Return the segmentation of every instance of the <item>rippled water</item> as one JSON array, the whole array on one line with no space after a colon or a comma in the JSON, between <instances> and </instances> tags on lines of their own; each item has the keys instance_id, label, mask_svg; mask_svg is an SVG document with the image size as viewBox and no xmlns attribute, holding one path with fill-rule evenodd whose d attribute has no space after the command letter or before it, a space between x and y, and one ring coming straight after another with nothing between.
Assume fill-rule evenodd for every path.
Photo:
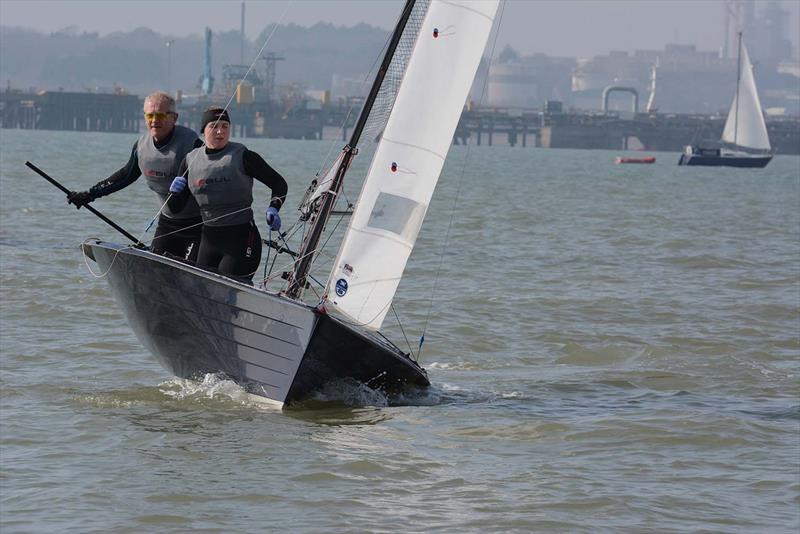
<instances>
[{"instance_id":1,"label":"rippled water","mask_svg":"<svg viewBox=\"0 0 800 534\"><path fill-rule=\"evenodd\" d=\"M209 376L203 384L172 379L136 341L103 280L93 278L76 247L85 237L122 238L89 214L66 208L62 194L22 165L28 159L72 188L90 186L123 164L134 139L130 135L0 131L0 264L2 271L0 448L0 528L4 532L55 531L101 532L272 531L742 531L798 532L800 515L800 158L777 156L766 170L678 168L678 154L657 153L656 165L613 165L613 152L454 146L395 304L413 349L424 327L426 339L421 359L434 384L429 393L395 400L350 384L337 384L296 410L277 411L252 403L235 384ZM328 142L245 140L288 178L293 207L332 145ZM136 236L142 233L157 206L143 182L95 204ZM388 319L386 333L399 342L404 333ZM257 201L266 206L266 192L258 190ZM283 221L296 218L287 208ZM357 183L347 191L354 201Z\"/></svg>"}]
</instances>

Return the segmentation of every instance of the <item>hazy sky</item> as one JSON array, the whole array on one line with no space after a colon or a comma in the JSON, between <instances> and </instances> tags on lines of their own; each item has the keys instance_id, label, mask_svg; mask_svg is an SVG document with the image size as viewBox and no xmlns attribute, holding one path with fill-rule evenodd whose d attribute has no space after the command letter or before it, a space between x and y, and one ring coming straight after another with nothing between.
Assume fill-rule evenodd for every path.
<instances>
[{"instance_id":1,"label":"hazy sky","mask_svg":"<svg viewBox=\"0 0 800 534\"><path fill-rule=\"evenodd\" d=\"M613 50L662 49L666 43L695 44L701 50L717 51L722 45L724 24L722 0L508 0L505 5L498 45L509 44L521 52L566 56L592 56ZM50 32L76 25L80 30L103 34L146 26L160 33L182 36L201 33L206 25L215 30L239 30L241 0L137 0L92 1L80 0L0 0L0 25L19 26ZM349 26L362 22L389 29L401 9L403 0L247 0L245 33L252 41L268 24L279 21L308 26L320 21ZM800 0L781 0L781 5L791 11L789 27L795 50L800 42ZM768 0L758 0L757 9L764 7Z\"/></svg>"}]
</instances>

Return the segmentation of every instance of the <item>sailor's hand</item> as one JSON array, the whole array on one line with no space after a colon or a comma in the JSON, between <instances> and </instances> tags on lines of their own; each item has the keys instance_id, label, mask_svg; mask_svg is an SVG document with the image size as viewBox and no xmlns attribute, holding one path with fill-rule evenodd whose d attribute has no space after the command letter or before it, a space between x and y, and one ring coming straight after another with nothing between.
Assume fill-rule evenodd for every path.
<instances>
[{"instance_id":1,"label":"sailor's hand","mask_svg":"<svg viewBox=\"0 0 800 534\"><path fill-rule=\"evenodd\" d=\"M77 210L93 201L96 197L89 191L71 191L67 196L68 203L75 205Z\"/></svg>"},{"instance_id":2,"label":"sailor's hand","mask_svg":"<svg viewBox=\"0 0 800 534\"><path fill-rule=\"evenodd\" d=\"M276 231L280 230L281 224L281 220L278 214L278 210L276 208L269 206L266 211L266 221L269 227L272 231Z\"/></svg>"},{"instance_id":3,"label":"sailor's hand","mask_svg":"<svg viewBox=\"0 0 800 534\"><path fill-rule=\"evenodd\" d=\"M175 194L180 193L185 189L187 185L187 181L186 177L180 176L176 176L172 182L168 191Z\"/></svg>"}]
</instances>

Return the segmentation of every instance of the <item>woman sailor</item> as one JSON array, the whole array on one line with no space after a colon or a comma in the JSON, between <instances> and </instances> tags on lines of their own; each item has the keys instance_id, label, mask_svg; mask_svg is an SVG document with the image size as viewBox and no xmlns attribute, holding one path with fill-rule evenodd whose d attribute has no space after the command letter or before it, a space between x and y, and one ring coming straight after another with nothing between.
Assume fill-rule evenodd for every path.
<instances>
[{"instance_id":1,"label":"woman sailor","mask_svg":"<svg viewBox=\"0 0 800 534\"><path fill-rule=\"evenodd\" d=\"M195 149L187 155L181 165L178 175L170 185L169 209L177 210L192 197L198 202L203 223L196 265L201 268L250 281L258 268L261 257L261 237L254 221L251 207L253 200L253 178L271 189L272 197L266 212L267 223L271 230L280 230L281 222L278 212L285 199L288 188L285 179L258 155L239 143L230 142L230 117L225 109L213 107L206 110L203 116L201 130L205 139L205 146Z\"/></svg>"}]
</instances>

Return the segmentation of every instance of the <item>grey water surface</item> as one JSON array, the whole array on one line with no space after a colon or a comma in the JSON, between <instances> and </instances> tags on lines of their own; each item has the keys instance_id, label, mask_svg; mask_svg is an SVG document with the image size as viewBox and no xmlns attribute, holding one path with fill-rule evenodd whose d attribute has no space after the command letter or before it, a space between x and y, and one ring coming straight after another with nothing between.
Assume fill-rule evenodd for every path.
<instances>
[{"instance_id":1,"label":"grey water surface","mask_svg":"<svg viewBox=\"0 0 800 534\"><path fill-rule=\"evenodd\" d=\"M615 152L454 145L395 302L402 329L390 313L384 330L394 341L417 352L420 334L426 332L421 358L434 386L426 393L390 399L370 389L340 384L298 408L281 411L254 404L234 383L209 375L203 383L174 380L145 350L128 327L96 265L84 262L77 246L88 236L123 242L124 238L88 213L66 206L64 195L23 165L28 159L72 188L86 188L124 165L135 135L1 130L0 147L0 389L0 532L525 532L797 532L800 527L800 157L779 156L764 170L677 167L678 154L658 153L655 165L614 165ZM294 209L314 173L342 142L244 139L288 179L291 194L282 215L286 228L298 218ZM143 182L93 204L132 233L141 236L159 206ZM359 156L346 192L353 203L367 157ZM256 183L256 215L262 231L268 191Z\"/></svg>"}]
</instances>

